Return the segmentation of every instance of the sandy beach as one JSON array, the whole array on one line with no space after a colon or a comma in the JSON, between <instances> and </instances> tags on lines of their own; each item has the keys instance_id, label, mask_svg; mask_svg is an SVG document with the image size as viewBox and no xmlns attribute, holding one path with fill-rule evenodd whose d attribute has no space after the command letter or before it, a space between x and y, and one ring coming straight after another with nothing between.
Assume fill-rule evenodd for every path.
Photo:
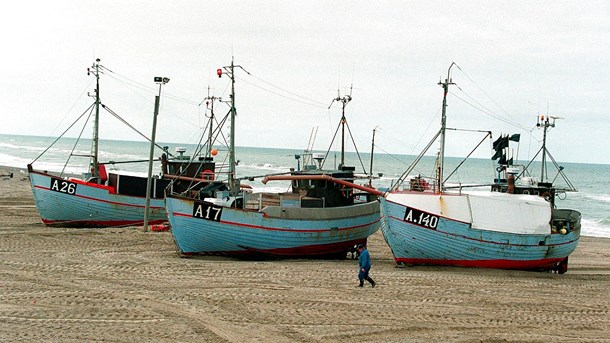
<instances>
[{"instance_id":1,"label":"sandy beach","mask_svg":"<svg viewBox=\"0 0 610 343\"><path fill-rule=\"evenodd\" d=\"M41 222L34 205L27 176L18 169L0 168L0 176L14 171L14 178L0 177L0 342L9 342L392 342L610 342L610 238L583 237L570 260L569 271L563 275L533 272L441 267L396 267L389 249L379 232L369 239L369 248L373 261L372 275L379 285L375 288L357 289L357 262L353 260L292 260L246 261L220 257L180 258L169 232L151 232L139 227L100 229L47 228Z\"/></svg>"}]
</instances>

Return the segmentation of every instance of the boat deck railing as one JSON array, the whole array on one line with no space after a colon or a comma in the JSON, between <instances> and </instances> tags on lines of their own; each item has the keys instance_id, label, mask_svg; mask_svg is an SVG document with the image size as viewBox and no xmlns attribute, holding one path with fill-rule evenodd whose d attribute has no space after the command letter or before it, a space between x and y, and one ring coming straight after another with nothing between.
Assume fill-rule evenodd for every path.
<instances>
[{"instance_id":1,"label":"boat deck railing","mask_svg":"<svg viewBox=\"0 0 610 343\"><path fill-rule=\"evenodd\" d=\"M326 207L326 202L324 198L318 198L310 197L293 193L247 193L245 195L244 208L246 209L259 211L266 207L270 206L285 207L283 208L319 207L323 208Z\"/></svg>"}]
</instances>

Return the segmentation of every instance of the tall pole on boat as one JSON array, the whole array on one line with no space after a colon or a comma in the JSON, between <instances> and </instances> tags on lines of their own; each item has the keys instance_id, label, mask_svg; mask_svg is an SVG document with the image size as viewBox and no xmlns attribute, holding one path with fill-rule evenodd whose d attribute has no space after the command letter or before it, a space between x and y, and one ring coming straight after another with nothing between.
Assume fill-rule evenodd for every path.
<instances>
[{"instance_id":1,"label":"tall pole on boat","mask_svg":"<svg viewBox=\"0 0 610 343\"><path fill-rule=\"evenodd\" d=\"M218 97L212 96L209 95L210 91L209 85L208 88L208 96L203 100L206 101L206 106L209 105L210 111L210 117L208 137L208 141L207 143L208 147L206 153L206 157L211 157L212 146L213 142L213 127L215 114L214 113L214 102L217 100L221 101L222 99Z\"/></svg>"},{"instance_id":2,"label":"tall pole on boat","mask_svg":"<svg viewBox=\"0 0 610 343\"><path fill-rule=\"evenodd\" d=\"M542 152L541 173L541 181L543 182L545 181L546 157L546 139L548 123L548 116L545 123L543 120L543 137Z\"/></svg>"},{"instance_id":3,"label":"tall pole on boat","mask_svg":"<svg viewBox=\"0 0 610 343\"><path fill-rule=\"evenodd\" d=\"M437 175L437 180L438 190L441 194L443 190L443 173L444 165L445 143L446 121L447 93L448 94L449 85L454 85L450 77L451 68L456 64L453 61L448 69L448 73L447 77L444 82L439 81L438 84L442 86L444 91L442 109L442 113L440 137L440 144L439 163Z\"/></svg>"},{"instance_id":4,"label":"tall pole on boat","mask_svg":"<svg viewBox=\"0 0 610 343\"><path fill-rule=\"evenodd\" d=\"M165 77L155 77L154 80L155 83L159 84L159 94L155 98L155 106L154 110L153 121L149 159L146 193L146 197L144 217L144 230L148 229L149 214L150 202L150 196L152 185L152 169L154 153L156 133L157 117L158 116L160 99L162 86L168 82L169 82L169 78Z\"/></svg>"},{"instance_id":5,"label":"tall pole on boat","mask_svg":"<svg viewBox=\"0 0 610 343\"><path fill-rule=\"evenodd\" d=\"M100 59L98 58L92 67L94 69L93 72L96 78L95 101L95 113L93 133L92 164L91 172L93 178L98 177L99 173L98 167L99 163L98 157L99 153L99 112L100 98L99 75L99 65Z\"/></svg>"},{"instance_id":6,"label":"tall pole on boat","mask_svg":"<svg viewBox=\"0 0 610 343\"><path fill-rule=\"evenodd\" d=\"M230 66L231 90L231 102L230 135L229 162L230 165L229 170L229 178L230 194L233 196L237 194L237 191L235 183L235 119L236 115L235 98L235 89L234 66L234 59L233 57Z\"/></svg>"},{"instance_id":7,"label":"tall pole on boat","mask_svg":"<svg viewBox=\"0 0 610 343\"><path fill-rule=\"evenodd\" d=\"M540 121L536 124L543 127L543 141L541 151L542 149L541 170L541 181L543 182L545 181L546 161L546 152L547 154L546 143L547 131L549 127L555 127L555 120L559 117L550 117L547 113L547 117L543 116L539 117ZM552 124L549 120L549 117L553 119Z\"/></svg>"},{"instance_id":8,"label":"tall pole on boat","mask_svg":"<svg viewBox=\"0 0 610 343\"><path fill-rule=\"evenodd\" d=\"M340 97L340 94L338 94L338 97L333 99L329 108L331 107L333 102L337 101L342 103L342 117L340 122L342 138L341 139L341 148L340 163L339 165L340 167L344 165L345 141L345 126L347 122L345 115L345 111L346 105L352 100L351 93L350 89L350 95L345 95L344 97Z\"/></svg>"},{"instance_id":9,"label":"tall pole on boat","mask_svg":"<svg viewBox=\"0 0 610 343\"><path fill-rule=\"evenodd\" d=\"M342 110L341 127L342 134L341 145L341 146L340 167L344 166L344 159L345 147L344 149L345 143L345 124L346 120L345 115L345 110L346 102L343 102Z\"/></svg>"},{"instance_id":10,"label":"tall pole on boat","mask_svg":"<svg viewBox=\"0 0 610 343\"><path fill-rule=\"evenodd\" d=\"M209 127L208 142L208 150L206 155L207 157L211 157L212 145L213 144L212 140L213 130L214 112L213 108L214 106L214 102L212 99L211 110L210 123Z\"/></svg>"},{"instance_id":11,"label":"tall pole on boat","mask_svg":"<svg viewBox=\"0 0 610 343\"><path fill-rule=\"evenodd\" d=\"M235 119L236 115L235 98L235 83L234 70L236 66L241 69L245 72L250 75L251 74L239 65L234 65L234 59L233 57L230 66L226 66L221 69L217 69L217 73L219 77L222 77L223 72L222 71L223 69L227 71L231 80L231 98L230 123L231 121L230 130L229 162L229 173L228 177L229 189L230 195L235 196L238 192L238 187L235 181Z\"/></svg>"}]
</instances>

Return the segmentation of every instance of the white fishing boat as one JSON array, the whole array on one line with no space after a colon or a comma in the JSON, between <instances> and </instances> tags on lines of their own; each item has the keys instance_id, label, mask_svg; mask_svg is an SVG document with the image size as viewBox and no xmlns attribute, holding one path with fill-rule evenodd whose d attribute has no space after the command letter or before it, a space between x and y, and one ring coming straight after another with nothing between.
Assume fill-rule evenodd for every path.
<instances>
[{"instance_id":1,"label":"white fishing boat","mask_svg":"<svg viewBox=\"0 0 610 343\"><path fill-rule=\"evenodd\" d=\"M567 271L568 257L577 246L580 236L580 212L573 210L555 208L555 191L551 183L540 182L535 185L515 185L515 176L512 166L505 164L498 170L506 173L504 177L498 177L490 192L470 191L462 187L448 188L443 174L445 142L447 94L451 81L451 64L446 80L439 83L444 89L441 128L429 144L428 148L440 137L440 150L435 178L429 179L408 176L424 153L425 149L415 162L403 175L390 191L380 198L382 210L382 233L394 256L396 263L410 265L439 265L534 270L553 270L563 274Z\"/></svg>"}]
</instances>

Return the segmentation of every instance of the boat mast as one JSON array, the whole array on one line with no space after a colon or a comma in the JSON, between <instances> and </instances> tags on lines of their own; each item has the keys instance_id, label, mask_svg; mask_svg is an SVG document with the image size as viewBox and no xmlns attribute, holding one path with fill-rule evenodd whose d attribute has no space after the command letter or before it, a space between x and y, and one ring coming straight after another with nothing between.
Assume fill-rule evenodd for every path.
<instances>
[{"instance_id":1,"label":"boat mast","mask_svg":"<svg viewBox=\"0 0 610 343\"><path fill-rule=\"evenodd\" d=\"M100 98L99 75L99 65L100 59L98 58L92 66L93 70L88 69L88 74L93 73L96 78L95 101L95 114L93 132L92 162L91 169L92 177L98 177L99 175L98 165L99 165L98 157L99 153L99 112Z\"/></svg>"},{"instance_id":2,"label":"boat mast","mask_svg":"<svg viewBox=\"0 0 610 343\"><path fill-rule=\"evenodd\" d=\"M369 182L369 186L372 187L373 169L373 158L374 154L375 138L375 133L377 128L376 126L373 130L372 139L371 151L370 162L370 171Z\"/></svg>"},{"instance_id":3,"label":"boat mast","mask_svg":"<svg viewBox=\"0 0 610 343\"><path fill-rule=\"evenodd\" d=\"M230 66L231 88L231 102L230 135L229 162L230 165L229 170L229 178L230 194L235 196L237 192L235 182L235 119L236 115L235 100L235 93L234 62L233 57Z\"/></svg>"},{"instance_id":4,"label":"boat mast","mask_svg":"<svg viewBox=\"0 0 610 343\"><path fill-rule=\"evenodd\" d=\"M442 113L440 137L440 143L439 164L437 174L437 178L438 190L441 194L443 190L443 178L444 160L445 142L446 120L447 95L448 93L449 85L454 85L450 77L451 67L456 64L453 61L449 68L447 77L444 82L439 81L438 84L442 86L444 91L442 109Z\"/></svg>"},{"instance_id":5,"label":"boat mast","mask_svg":"<svg viewBox=\"0 0 610 343\"><path fill-rule=\"evenodd\" d=\"M542 126L543 130L543 138L541 152L542 150L541 167L541 180L543 183L545 179L546 161L546 155L547 151L546 144L547 131L549 127L555 127L555 122L549 122L549 116L546 117L542 116L539 117L540 121L537 124L537 126Z\"/></svg>"},{"instance_id":6,"label":"boat mast","mask_svg":"<svg viewBox=\"0 0 610 343\"><path fill-rule=\"evenodd\" d=\"M223 74L222 69L226 70L228 74L231 79L231 86L230 103L231 107L230 114L230 135L229 158L229 173L228 178L230 196L236 196L239 188L235 180L235 119L236 115L235 98L235 82L234 71L235 67L241 68L243 70L248 74L251 74L239 65L234 65L234 59L233 57L230 66L225 66L221 69L217 69L217 73L220 78Z\"/></svg>"},{"instance_id":7,"label":"boat mast","mask_svg":"<svg viewBox=\"0 0 610 343\"><path fill-rule=\"evenodd\" d=\"M566 191L577 191L577 190L572 183L563 172L563 167L557 164L557 163L549 151L547 150L546 145L547 132L549 128L555 128L555 119L564 119L560 117L552 116L546 115L548 116L541 116L537 117L537 122L536 127L543 127L543 137L542 146L538 153L542 150L541 167L541 177L540 181L544 182L549 179L546 160L547 154L551 161L557 169L558 173L555 177L551 182L551 184L554 183L556 178L560 175L566 183L569 188L563 190ZM534 161L532 160L530 164Z\"/></svg>"},{"instance_id":8,"label":"boat mast","mask_svg":"<svg viewBox=\"0 0 610 343\"><path fill-rule=\"evenodd\" d=\"M341 97L338 91L338 97L333 99L333 102L337 101L342 103L342 117L340 122L342 135L341 142L341 152L339 168L340 167L344 166L345 140L345 126L347 122L345 115L345 109L347 104L352 100L351 93L351 88L350 90L350 95L346 95ZM332 106L332 101L329 107Z\"/></svg>"},{"instance_id":9,"label":"boat mast","mask_svg":"<svg viewBox=\"0 0 610 343\"><path fill-rule=\"evenodd\" d=\"M214 112L214 103L216 100L221 101L223 100L219 97L211 96L209 95L210 91L210 87L208 85L208 96L203 100L209 100L207 101L206 102L206 106L210 104L210 120L209 125L208 140L207 145L208 147L206 153L206 157L211 157L211 154L213 142L213 136Z\"/></svg>"}]
</instances>

